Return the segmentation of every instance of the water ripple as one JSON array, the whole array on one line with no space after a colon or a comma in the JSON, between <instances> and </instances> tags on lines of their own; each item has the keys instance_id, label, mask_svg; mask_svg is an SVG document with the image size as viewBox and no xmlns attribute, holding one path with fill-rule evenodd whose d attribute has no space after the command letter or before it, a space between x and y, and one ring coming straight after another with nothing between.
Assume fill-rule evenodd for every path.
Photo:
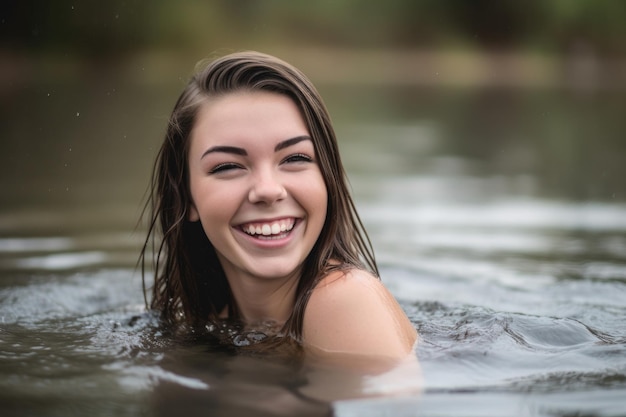
<instances>
[{"instance_id":1,"label":"water ripple","mask_svg":"<svg viewBox=\"0 0 626 417\"><path fill-rule=\"evenodd\" d=\"M43 256L38 256L13 259L13 265L20 269L41 269L53 271L54 270L66 270L102 264L108 260L108 256L105 252L97 251L89 251L91 252L60 253Z\"/></svg>"}]
</instances>

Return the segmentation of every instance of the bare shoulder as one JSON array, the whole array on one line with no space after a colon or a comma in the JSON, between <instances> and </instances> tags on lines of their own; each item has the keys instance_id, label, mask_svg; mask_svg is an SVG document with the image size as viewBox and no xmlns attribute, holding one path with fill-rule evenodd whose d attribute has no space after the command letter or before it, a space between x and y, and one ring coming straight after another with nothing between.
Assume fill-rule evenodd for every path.
<instances>
[{"instance_id":1,"label":"bare shoulder","mask_svg":"<svg viewBox=\"0 0 626 417\"><path fill-rule=\"evenodd\" d=\"M304 346L321 351L376 356L391 358L402 358L411 353L417 337L416 331L402 309L380 280L366 271L356 270L331 273L320 282L313 291L304 314L303 332Z\"/></svg>"}]
</instances>

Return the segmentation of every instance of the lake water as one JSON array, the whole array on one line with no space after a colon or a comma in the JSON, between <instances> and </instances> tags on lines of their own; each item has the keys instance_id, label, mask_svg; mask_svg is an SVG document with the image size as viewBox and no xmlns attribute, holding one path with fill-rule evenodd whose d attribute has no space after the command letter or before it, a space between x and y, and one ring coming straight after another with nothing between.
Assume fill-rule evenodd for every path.
<instances>
[{"instance_id":1,"label":"lake water","mask_svg":"<svg viewBox=\"0 0 626 417\"><path fill-rule=\"evenodd\" d=\"M421 335L416 351L422 367L422 393L412 395L319 401L302 393L314 383L287 363L233 356L210 350L205 344L179 344L161 332L155 319L144 311L140 275L135 267L144 229L135 227L152 160L178 86L159 89L123 86L107 80L79 89L44 83L13 91L14 106L5 106L2 146L2 204L0 212L0 407L3 416L215 415L460 416L626 416L626 191L624 94L574 94L555 92L457 91L368 91L328 88L331 112L336 115L342 150L359 209L375 247L384 282L396 296Z\"/></svg>"}]
</instances>

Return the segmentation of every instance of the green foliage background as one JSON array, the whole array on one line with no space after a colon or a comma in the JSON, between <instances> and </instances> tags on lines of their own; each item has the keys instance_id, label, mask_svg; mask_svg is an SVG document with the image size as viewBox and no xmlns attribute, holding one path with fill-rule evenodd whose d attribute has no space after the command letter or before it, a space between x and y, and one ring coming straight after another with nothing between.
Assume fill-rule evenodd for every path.
<instances>
[{"instance_id":1,"label":"green foliage background","mask_svg":"<svg viewBox=\"0 0 626 417\"><path fill-rule=\"evenodd\" d=\"M0 35L4 47L51 51L87 55L120 55L142 48L160 48L180 50L237 48L246 43L279 43L292 46L327 46L353 48L414 48L418 47L513 48L533 49L559 54L581 40L587 42L602 54L623 54L626 50L626 2L607 0L363 0L232 0L228 1L208 0L116 0L108 1L86 0L5 0L0 7Z\"/></svg>"}]
</instances>

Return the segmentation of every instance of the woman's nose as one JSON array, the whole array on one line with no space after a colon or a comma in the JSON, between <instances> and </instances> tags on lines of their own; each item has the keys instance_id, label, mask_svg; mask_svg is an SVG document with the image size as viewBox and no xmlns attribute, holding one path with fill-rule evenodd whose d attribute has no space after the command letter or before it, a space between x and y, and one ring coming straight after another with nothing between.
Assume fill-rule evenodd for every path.
<instances>
[{"instance_id":1,"label":"woman's nose","mask_svg":"<svg viewBox=\"0 0 626 417\"><path fill-rule=\"evenodd\" d=\"M277 173L267 172L262 172L254 176L254 180L249 192L249 201L254 204L261 203L272 204L279 200L284 199L287 193L285 188L279 179Z\"/></svg>"}]
</instances>

